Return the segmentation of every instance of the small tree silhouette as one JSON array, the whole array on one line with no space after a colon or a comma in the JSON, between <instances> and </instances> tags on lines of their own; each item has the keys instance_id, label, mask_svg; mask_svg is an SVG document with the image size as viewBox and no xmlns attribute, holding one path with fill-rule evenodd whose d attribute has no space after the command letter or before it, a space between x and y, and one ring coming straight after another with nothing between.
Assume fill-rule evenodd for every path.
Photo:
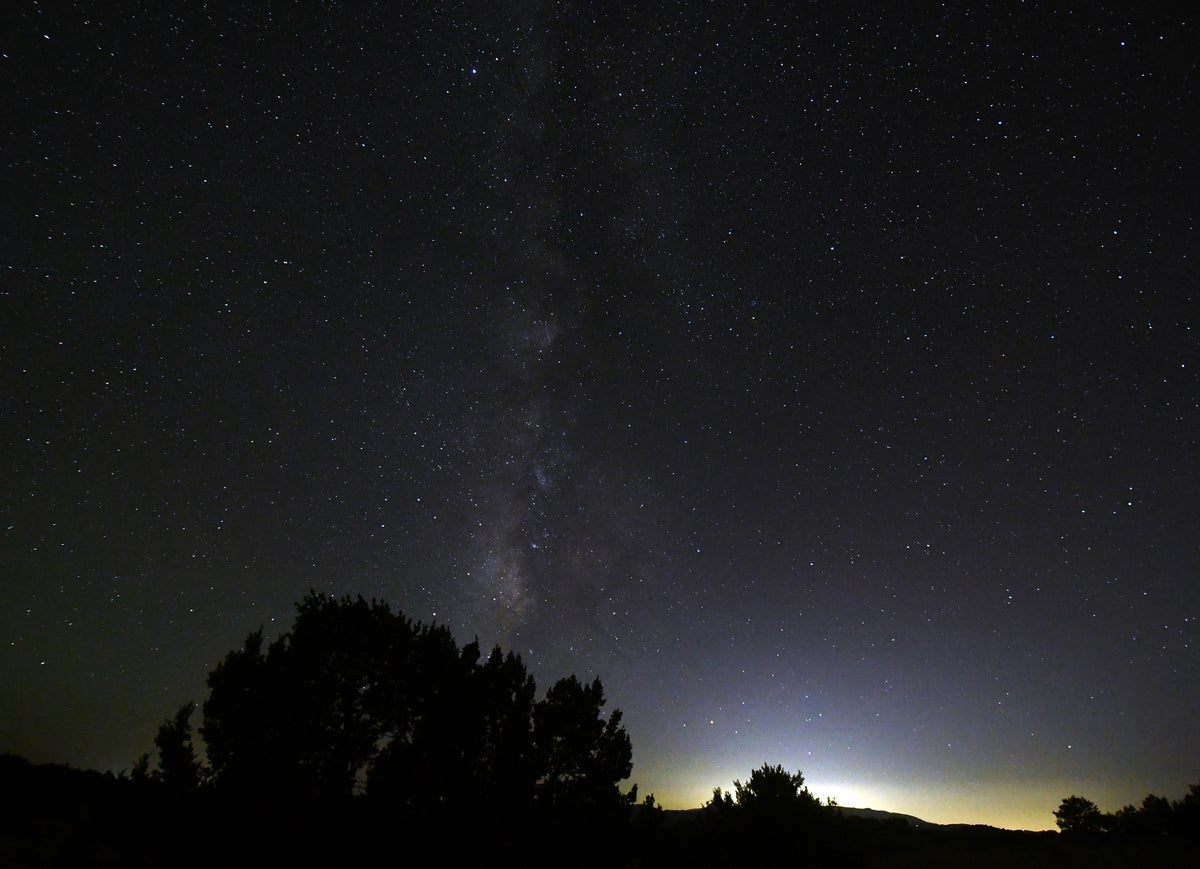
<instances>
[{"instance_id":1,"label":"small tree silhouette","mask_svg":"<svg viewBox=\"0 0 1200 869\"><path fill-rule=\"evenodd\" d=\"M790 773L780 765L771 766L765 763L761 767L754 770L745 784L735 779L734 786L737 806L753 811L773 811L793 809L802 806L816 805L816 801L805 787L802 772Z\"/></svg>"},{"instance_id":2,"label":"small tree silhouette","mask_svg":"<svg viewBox=\"0 0 1200 869\"><path fill-rule=\"evenodd\" d=\"M1174 831L1180 835L1200 845L1200 784L1191 784L1187 795L1172 804L1174 819Z\"/></svg>"},{"instance_id":3,"label":"small tree silhouette","mask_svg":"<svg viewBox=\"0 0 1200 869\"><path fill-rule=\"evenodd\" d=\"M709 811L710 814L721 816L733 810L734 806L733 794L727 791L723 791L721 787L714 787L712 799L704 804L703 808Z\"/></svg>"},{"instance_id":4,"label":"small tree silhouette","mask_svg":"<svg viewBox=\"0 0 1200 869\"><path fill-rule=\"evenodd\" d=\"M533 737L539 765L538 800L548 807L624 808L627 804L617 784L631 773L632 750L629 738L621 725L621 711L614 710L606 722L599 713L605 701L602 686L598 678L585 687L574 675L560 680L548 690L546 696L533 709Z\"/></svg>"},{"instance_id":5,"label":"small tree silhouette","mask_svg":"<svg viewBox=\"0 0 1200 869\"><path fill-rule=\"evenodd\" d=\"M155 776L171 793L186 794L195 791L200 782L200 768L192 742L192 732L189 719L195 708L195 703L187 703L179 708L174 718L165 720L160 727L154 740L158 753L158 769ZM145 777L145 765L139 760L140 770L135 766L134 778Z\"/></svg>"},{"instance_id":6,"label":"small tree silhouette","mask_svg":"<svg viewBox=\"0 0 1200 869\"><path fill-rule=\"evenodd\" d=\"M1064 799L1054 813L1057 825L1063 833L1092 833L1101 831L1103 823L1103 818L1097 806L1092 801L1080 796L1073 795Z\"/></svg>"}]
</instances>

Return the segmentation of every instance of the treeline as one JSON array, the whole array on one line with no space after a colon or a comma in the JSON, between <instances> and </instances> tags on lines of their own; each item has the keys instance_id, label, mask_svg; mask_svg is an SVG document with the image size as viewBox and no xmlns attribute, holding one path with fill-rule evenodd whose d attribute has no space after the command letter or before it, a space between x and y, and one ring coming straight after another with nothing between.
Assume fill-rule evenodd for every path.
<instances>
[{"instance_id":1,"label":"treeline","mask_svg":"<svg viewBox=\"0 0 1200 869\"><path fill-rule=\"evenodd\" d=\"M604 716L604 686L568 675L540 695L521 658L496 648L484 657L477 642L460 647L446 628L412 621L380 602L312 594L300 601L292 628L268 644L260 629L209 672L203 703L186 703L159 727L150 752L119 777L0 755L0 866L313 866L419 862L451 866L704 866L762 864L884 867L900 856L911 865L1027 865L1094 866L1100 848L1127 847L1127 857L1105 866L1191 866L1195 864L1200 785L1175 804L1151 795L1141 805L1107 815L1083 797L1071 796L1055 812L1062 830L1073 835L1014 833L985 827L914 829L901 819L883 822L846 815L810 794L801 773L765 764L697 810L671 813L620 784L632 773L632 746L617 709Z\"/></svg>"},{"instance_id":2,"label":"treeline","mask_svg":"<svg viewBox=\"0 0 1200 869\"><path fill-rule=\"evenodd\" d=\"M519 656L496 649L484 657L476 641L460 648L447 628L412 621L383 602L331 597L312 592L299 603L293 627L268 645L259 630L223 659L209 675L198 729L191 728L196 705L188 702L158 728L154 763L149 754L139 757L130 776L132 782L158 788L166 800L232 814L245 836L323 828L324 843L350 842L358 857L370 856L397 836L416 836L438 844L442 858L456 859L536 838L549 846L586 828L595 836L623 824L637 790L619 788L632 769L632 746L618 709L604 717L605 694L599 678L587 684L574 676L562 677L539 698L535 682ZM346 859L338 843L328 858Z\"/></svg>"},{"instance_id":3,"label":"treeline","mask_svg":"<svg viewBox=\"0 0 1200 869\"><path fill-rule=\"evenodd\" d=\"M1065 833L1077 835L1092 835L1107 834L1116 836L1140 838L1157 838L1170 837L1200 844L1200 784L1192 784L1186 796L1172 802L1163 796L1148 794L1139 806L1128 805L1115 812L1102 812L1096 804L1089 799L1076 795L1065 798L1054 812L1059 829Z\"/></svg>"},{"instance_id":4,"label":"treeline","mask_svg":"<svg viewBox=\"0 0 1200 869\"><path fill-rule=\"evenodd\" d=\"M80 865L145 861L155 865L243 865L331 865L410 856L417 844L424 858L459 866L517 848L524 864L557 863L567 842L591 842L571 862L598 866L625 827L637 788L620 789L632 770L632 746L618 709L606 714L602 682L563 677L541 694L520 657L497 648L482 656L477 641L460 647L446 627L415 622L378 601L330 597L312 592L299 602L291 628L269 644L259 629L208 673L204 702L188 702L159 726L151 752L119 776L32 764L10 755L0 765L5 814L0 820L0 865L44 865L37 855L82 848Z\"/></svg>"},{"instance_id":5,"label":"treeline","mask_svg":"<svg viewBox=\"0 0 1200 869\"><path fill-rule=\"evenodd\" d=\"M412 621L381 602L331 598L312 592L299 603L292 628L268 645L259 630L223 659L209 675L197 730L190 723L198 708L189 702L161 724L155 739L155 758L144 754L133 767L132 784L156 789L164 802L210 813L217 828L247 840L287 840L302 830L305 844L291 859L341 862L389 856L397 837L435 846L437 860L462 866L511 852L525 865L619 865L640 858L675 866L686 853L703 864L721 859L846 857L849 842L859 847L873 825L843 818L810 794L800 773L765 765L680 823L672 823L651 794L638 803L636 786L621 790L632 769L632 748L618 709L603 717L604 693L599 679L585 685L572 675L559 680L541 696L520 657L496 648L484 658L476 642L459 648L447 629Z\"/></svg>"},{"instance_id":6,"label":"treeline","mask_svg":"<svg viewBox=\"0 0 1200 869\"><path fill-rule=\"evenodd\" d=\"M360 796L414 814L443 814L480 810L513 812L533 807L605 811L628 801L617 785L631 772L632 748L617 709L605 720L600 713L605 701L600 680L585 685L573 676L559 680L538 700L535 683L519 657L496 648L483 658L477 642L459 648L447 628L414 622L380 602L331 598L312 592L299 603L293 628L265 647L261 630L248 636L242 648L229 653L209 675L199 731L208 763L200 762L190 723L195 704L187 704L161 726L156 737L157 769L143 756L135 766L135 777L151 777L179 794L209 787L226 799L262 801L263 797L326 807Z\"/></svg>"}]
</instances>

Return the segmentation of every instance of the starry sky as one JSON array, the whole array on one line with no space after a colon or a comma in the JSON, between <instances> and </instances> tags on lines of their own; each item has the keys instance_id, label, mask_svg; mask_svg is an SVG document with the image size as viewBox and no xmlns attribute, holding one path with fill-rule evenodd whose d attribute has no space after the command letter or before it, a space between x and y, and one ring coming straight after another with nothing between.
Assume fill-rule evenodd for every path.
<instances>
[{"instance_id":1,"label":"starry sky","mask_svg":"<svg viewBox=\"0 0 1200 869\"><path fill-rule=\"evenodd\" d=\"M670 808L690 808L766 761L802 770L817 795L947 821L1048 829L1060 799L1081 792L1111 811L1152 791L1177 799L1200 777L1200 274L1197 16L1115 3L643 3L78 3L19 0L0 12L0 214L0 750L97 769L127 769L181 702L203 698L205 674L251 630L284 631L307 589L385 599L409 615L520 653L543 688L562 675L600 676L634 743L634 781Z\"/></svg>"}]
</instances>

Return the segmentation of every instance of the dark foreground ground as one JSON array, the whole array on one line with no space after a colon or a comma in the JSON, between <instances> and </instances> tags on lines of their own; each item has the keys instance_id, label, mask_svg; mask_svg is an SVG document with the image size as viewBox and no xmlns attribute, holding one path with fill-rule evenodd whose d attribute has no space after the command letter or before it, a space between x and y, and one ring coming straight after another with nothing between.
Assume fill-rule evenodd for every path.
<instances>
[{"instance_id":1,"label":"dark foreground ground","mask_svg":"<svg viewBox=\"0 0 1200 869\"><path fill-rule=\"evenodd\" d=\"M1125 869L1157 867L1179 869L1200 867L1200 851L1171 842L1100 840L1083 841L1055 833L1030 833L999 830L986 828L936 829L919 832L906 841L868 854L860 865L866 869L946 869L950 867L972 867L976 869L1036 869L1055 867L1063 869Z\"/></svg>"},{"instance_id":2,"label":"dark foreground ground","mask_svg":"<svg viewBox=\"0 0 1200 869\"><path fill-rule=\"evenodd\" d=\"M173 869L250 866L434 865L443 866L647 867L818 866L828 869L939 869L953 867L1009 869L1197 869L1200 865L1200 845L1172 839L1085 838L967 826L914 828L901 819L882 821L835 815L827 810L805 817L765 818L707 811L665 812L637 807L625 818L602 821L587 816L508 820L455 818L405 823L393 813L372 813L364 804L317 812L265 804L232 807L209 799L174 799L155 786L56 765L34 766L11 756L0 756L0 867L169 867Z\"/></svg>"},{"instance_id":3,"label":"dark foreground ground","mask_svg":"<svg viewBox=\"0 0 1200 869\"><path fill-rule=\"evenodd\" d=\"M1045 869L1200 869L1200 845L1175 840L1124 839L1113 836L1079 837L1050 832L1007 831L985 826L912 826L901 819L884 821L845 817L806 828L713 829L700 812L666 813L665 830L640 838L628 866L721 866L754 865L850 867L857 869ZM633 818L635 833L644 819ZM673 820L670 815L692 816Z\"/></svg>"}]
</instances>

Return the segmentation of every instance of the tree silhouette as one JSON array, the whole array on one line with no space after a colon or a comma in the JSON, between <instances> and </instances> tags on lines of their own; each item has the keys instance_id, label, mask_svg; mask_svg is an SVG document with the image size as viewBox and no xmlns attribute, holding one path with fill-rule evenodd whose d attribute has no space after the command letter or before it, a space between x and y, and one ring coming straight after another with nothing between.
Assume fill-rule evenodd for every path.
<instances>
[{"instance_id":1,"label":"tree silhouette","mask_svg":"<svg viewBox=\"0 0 1200 869\"><path fill-rule=\"evenodd\" d=\"M714 863L736 862L763 865L812 865L830 858L825 864L839 865L840 857L830 849L830 838L836 816L831 810L826 810L804 785L804 777L800 771L790 772L782 766L765 764L751 771L747 781L735 780L733 790L714 789L712 799L704 805L703 856Z\"/></svg>"},{"instance_id":2,"label":"tree silhouette","mask_svg":"<svg viewBox=\"0 0 1200 869\"><path fill-rule=\"evenodd\" d=\"M1165 797L1149 794L1143 800L1140 806L1126 805L1114 814L1103 815L1103 826L1106 831L1119 833L1126 836L1155 838L1183 833L1186 827L1186 800L1173 803Z\"/></svg>"},{"instance_id":3,"label":"tree silhouette","mask_svg":"<svg viewBox=\"0 0 1200 869\"><path fill-rule=\"evenodd\" d=\"M585 687L574 675L557 681L533 710L533 733L539 768L537 799L544 805L557 808L566 806L614 809L626 805L617 783L631 774L632 750L629 738L622 727L620 710L614 710L606 722L599 712L604 703L603 688L598 678Z\"/></svg>"},{"instance_id":4,"label":"tree silhouette","mask_svg":"<svg viewBox=\"0 0 1200 869\"><path fill-rule=\"evenodd\" d=\"M533 743L533 715L536 686L520 658L512 653L504 654L496 646L483 665L472 671L473 686L472 699L476 709L471 778L473 791L481 807L489 807L489 811L505 810L509 813L527 810L532 801L538 768Z\"/></svg>"},{"instance_id":5,"label":"tree silhouette","mask_svg":"<svg viewBox=\"0 0 1200 869\"><path fill-rule=\"evenodd\" d=\"M242 649L231 652L208 677L210 694L204 705L203 734L217 785L242 794L272 791L305 800L332 801L348 799L364 779L383 745L410 736L420 700L419 687L446 669L436 658L458 657L454 642L447 629L414 624L400 614L393 614L385 603L331 598L312 592L298 604L294 626L264 650L261 630L249 635Z\"/></svg>"},{"instance_id":6,"label":"tree silhouette","mask_svg":"<svg viewBox=\"0 0 1200 869\"><path fill-rule=\"evenodd\" d=\"M1143 835L1158 836L1166 835L1171 831L1173 816L1171 803L1166 797L1148 794L1143 800L1139 813L1140 824L1138 832Z\"/></svg>"},{"instance_id":7,"label":"tree silhouette","mask_svg":"<svg viewBox=\"0 0 1200 869\"><path fill-rule=\"evenodd\" d=\"M718 816L732 811L735 805L732 792L724 791L719 786L714 788L711 800L705 803L703 807L711 813Z\"/></svg>"},{"instance_id":8,"label":"tree silhouette","mask_svg":"<svg viewBox=\"0 0 1200 869\"><path fill-rule=\"evenodd\" d=\"M1057 825L1063 833L1090 833L1099 832L1102 828L1102 816L1097 806L1092 801L1080 796L1073 795L1064 799L1054 813Z\"/></svg>"},{"instance_id":9,"label":"tree silhouette","mask_svg":"<svg viewBox=\"0 0 1200 869\"><path fill-rule=\"evenodd\" d=\"M200 733L205 742L214 782L229 795L247 795L260 791L282 790L286 788L291 757L288 734L294 725L288 723L293 711L284 707L286 700L277 680L269 675L267 659L263 651L262 629L247 636L242 648L229 653L208 676L209 696L203 704L203 718Z\"/></svg>"},{"instance_id":10,"label":"tree silhouette","mask_svg":"<svg viewBox=\"0 0 1200 869\"><path fill-rule=\"evenodd\" d=\"M783 812L816 806L818 802L804 786L804 779L801 772L790 773L780 765L772 766L765 763L761 767L752 771L746 784L735 779L734 786L737 805L750 811L767 812Z\"/></svg>"},{"instance_id":11,"label":"tree silhouette","mask_svg":"<svg viewBox=\"0 0 1200 869\"><path fill-rule=\"evenodd\" d=\"M149 753L142 753L134 762L130 771L129 776L130 780L139 784L143 784L151 780L150 763L150 757Z\"/></svg>"},{"instance_id":12,"label":"tree silhouette","mask_svg":"<svg viewBox=\"0 0 1200 869\"><path fill-rule=\"evenodd\" d=\"M167 719L160 727L154 740L158 753L158 769L155 776L172 794L186 794L196 790L200 781L200 768L192 742L192 733L189 719L195 709L195 703L188 703L180 707L173 719ZM135 777L146 775L144 763L139 771L135 765Z\"/></svg>"},{"instance_id":13,"label":"tree silhouette","mask_svg":"<svg viewBox=\"0 0 1200 869\"><path fill-rule=\"evenodd\" d=\"M1200 784L1189 785L1189 792L1181 800L1175 801L1172 805L1174 820L1174 831L1180 835L1195 842L1200 843Z\"/></svg>"},{"instance_id":14,"label":"tree silhouette","mask_svg":"<svg viewBox=\"0 0 1200 869\"><path fill-rule=\"evenodd\" d=\"M1055 814L1059 828L1065 833L1092 833L1103 832L1129 839L1200 842L1200 785L1191 785L1188 793L1183 799L1172 802L1163 796L1147 794L1139 805L1126 805L1114 813L1101 813L1097 806L1089 800L1074 795L1063 800Z\"/></svg>"},{"instance_id":15,"label":"tree silhouette","mask_svg":"<svg viewBox=\"0 0 1200 869\"><path fill-rule=\"evenodd\" d=\"M261 630L248 636L242 648L230 652L209 675L202 727L215 788L250 801L310 807L348 801L359 794L380 812L398 813L412 823L451 823L456 817L489 818L498 823L540 808L628 808L617 784L631 772L632 749L617 709L605 720L599 712L605 700L599 679L586 686L573 676L559 681L536 703L536 686L519 657L496 648L483 661L475 641L459 649L447 628L415 623L380 602L330 598L313 591L299 603L293 627L265 648Z\"/></svg>"}]
</instances>

